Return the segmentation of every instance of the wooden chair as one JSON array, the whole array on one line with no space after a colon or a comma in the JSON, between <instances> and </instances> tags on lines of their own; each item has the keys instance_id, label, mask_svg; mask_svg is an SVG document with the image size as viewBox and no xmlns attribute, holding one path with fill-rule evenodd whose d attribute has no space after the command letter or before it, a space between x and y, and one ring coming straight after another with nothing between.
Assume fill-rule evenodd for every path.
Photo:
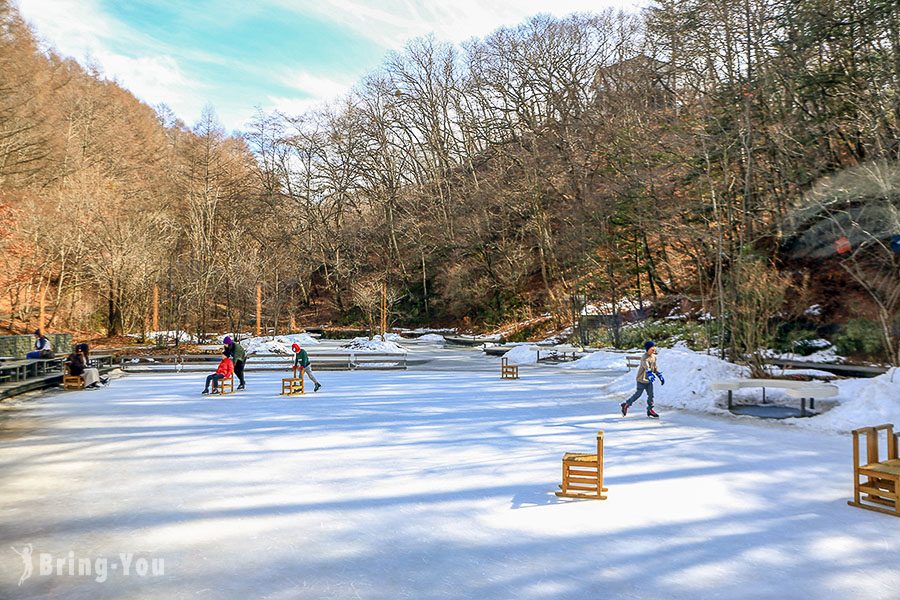
<instances>
[{"instance_id":1,"label":"wooden chair","mask_svg":"<svg viewBox=\"0 0 900 600\"><path fill-rule=\"evenodd\" d=\"M892 424L885 424L877 426L861 428L853 431L854 487L854 500L848 501L849 505L900 517L900 458L898 458L898 444L900 444L900 434L894 434ZM879 458L879 431L885 431L887 439L887 455L884 461ZM860 433L865 435L866 451L866 461L861 465L859 446ZM861 483L860 478L866 479Z\"/></svg>"},{"instance_id":2,"label":"wooden chair","mask_svg":"<svg viewBox=\"0 0 900 600\"><path fill-rule=\"evenodd\" d=\"M304 378L302 377L282 378L282 386L281 395L293 396L305 394Z\"/></svg>"},{"instance_id":3,"label":"wooden chair","mask_svg":"<svg viewBox=\"0 0 900 600\"><path fill-rule=\"evenodd\" d=\"M502 357L501 362L501 379L519 379L518 369L518 365L512 365L506 357Z\"/></svg>"},{"instance_id":4,"label":"wooden chair","mask_svg":"<svg viewBox=\"0 0 900 600\"><path fill-rule=\"evenodd\" d=\"M562 462L562 483L559 491L555 492L556 496L570 498L606 500L607 496L602 493L609 489L603 486L603 445L604 433L601 429L597 434L597 454L577 453L565 453Z\"/></svg>"},{"instance_id":5,"label":"wooden chair","mask_svg":"<svg viewBox=\"0 0 900 600\"><path fill-rule=\"evenodd\" d=\"M70 389L83 389L85 384L84 379L82 375L71 375L68 363L64 364L62 382L63 388L67 390Z\"/></svg>"},{"instance_id":6,"label":"wooden chair","mask_svg":"<svg viewBox=\"0 0 900 600\"><path fill-rule=\"evenodd\" d=\"M233 375L232 377L224 378L218 382L218 391L220 395L234 394L234 380Z\"/></svg>"}]
</instances>

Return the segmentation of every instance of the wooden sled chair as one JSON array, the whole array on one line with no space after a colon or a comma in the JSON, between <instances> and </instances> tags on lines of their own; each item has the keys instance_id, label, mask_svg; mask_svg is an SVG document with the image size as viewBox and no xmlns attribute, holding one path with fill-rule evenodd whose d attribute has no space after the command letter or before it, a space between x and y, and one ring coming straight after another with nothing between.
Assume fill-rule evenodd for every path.
<instances>
[{"instance_id":1,"label":"wooden sled chair","mask_svg":"<svg viewBox=\"0 0 900 600\"><path fill-rule=\"evenodd\" d=\"M597 434L597 454L577 453L565 453L562 462L562 483L559 491L555 492L557 496L569 498L606 500L607 496L602 493L609 489L603 486L603 445L604 433L601 429Z\"/></svg>"},{"instance_id":2,"label":"wooden sled chair","mask_svg":"<svg viewBox=\"0 0 900 600\"><path fill-rule=\"evenodd\" d=\"M83 389L85 384L84 379L82 375L72 375L68 364L64 364L63 368L62 385L65 390L74 389Z\"/></svg>"},{"instance_id":3,"label":"wooden sled chair","mask_svg":"<svg viewBox=\"0 0 900 600\"><path fill-rule=\"evenodd\" d=\"M900 458L898 458L898 446L900 435L893 433L893 424L884 424L878 426L861 428L853 431L854 487L854 500L847 502L853 506L900 517ZM887 457L882 461L879 457L879 431L885 431L887 439ZM865 434L866 460L861 465L859 443L861 434ZM861 477L864 481L860 482Z\"/></svg>"},{"instance_id":4,"label":"wooden sled chair","mask_svg":"<svg viewBox=\"0 0 900 600\"><path fill-rule=\"evenodd\" d=\"M518 365L512 365L506 357L502 357L501 362L501 379L519 379L518 369Z\"/></svg>"},{"instance_id":5,"label":"wooden sled chair","mask_svg":"<svg viewBox=\"0 0 900 600\"><path fill-rule=\"evenodd\" d=\"M281 395L293 396L305 394L305 387L303 374L301 370L299 378L297 375L297 368L294 369L293 377L289 378L282 378L282 386Z\"/></svg>"},{"instance_id":6,"label":"wooden sled chair","mask_svg":"<svg viewBox=\"0 0 900 600\"><path fill-rule=\"evenodd\" d=\"M224 378L218 382L218 390L221 395L234 394L234 379L232 375L232 377Z\"/></svg>"}]
</instances>

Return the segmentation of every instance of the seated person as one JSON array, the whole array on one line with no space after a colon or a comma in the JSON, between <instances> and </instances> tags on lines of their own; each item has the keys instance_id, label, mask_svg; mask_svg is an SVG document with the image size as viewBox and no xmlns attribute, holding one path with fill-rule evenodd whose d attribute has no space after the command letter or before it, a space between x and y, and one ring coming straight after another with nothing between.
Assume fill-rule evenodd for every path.
<instances>
[{"instance_id":1,"label":"seated person","mask_svg":"<svg viewBox=\"0 0 900 600\"><path fill-rule=\"evenodd\" d=\"M88 343L83 343L76 346L76 352L81 355L83 363L83 376L86 388L95 388L108 383L108 378L101 378L98 368L90 367L89 348Z\"/></svg>"},{"instance_id":2,"label":"seated person","mask_svg":"<svg viewBox=\"0 0 900 600\"><path fill-rule=\"evenodd\" d=\"M234 365L227 353L223 353L223 358L220 362L215 373L208 376L206 380L206 384L202 394L208 394L209 392L210 383L212 383L212 394L219 394L218 385L218 381L232 377L234 370Z\"/></svg>"},{"instance_id":3,"label":"seated person","mask_svg":"<svg viewBox=\"0 0 900 600\"><path fill-rule=\"evenodd\" d=\"M66 365L69 375L76 376L84 376L85 364L83 356L76 346L72 353L68 355L64 363Z\"/></svg>"},{"instance_id":4,"label":"seated person","mask_svg":"<svg viewBox=\"0 0 900 600\"><path fill-rule=\"evenodd\" d=\"M37 339L34 345L34 351L27 353L25 358L32 359L46 359L53 358L54 355L52 350L52 346L47 337L42 334L40 330L35 330L34 334Z\"/></svg>"}]
</instances>

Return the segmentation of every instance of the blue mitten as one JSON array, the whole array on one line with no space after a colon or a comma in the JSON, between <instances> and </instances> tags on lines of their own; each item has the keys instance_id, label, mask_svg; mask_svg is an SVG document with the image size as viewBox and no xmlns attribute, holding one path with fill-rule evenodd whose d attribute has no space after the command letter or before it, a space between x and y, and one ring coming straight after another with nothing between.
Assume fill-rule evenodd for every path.
<instances>
[{"instance_id":1,"label":"blue mitten","mask_svg":"<svg viewBox=\"0 0 900 600\"><path fill-rule=\"evenodd\" d=\"M655 376L653 372L649 370L646 374L646 375L648 382L653 383L655 380Z\"/></svg>"},{"instance_id":2,"label":"blue mitten","mask_svg":"<svg viewBox=\"0 0 900 600\"><path fill-rule=\"evenodd\" d=\"M663 377L662 373L660 373L658 372L657 374L659 378L661 385L664 385L665 383L664 377Z\"/></svg>"}]
</instances>

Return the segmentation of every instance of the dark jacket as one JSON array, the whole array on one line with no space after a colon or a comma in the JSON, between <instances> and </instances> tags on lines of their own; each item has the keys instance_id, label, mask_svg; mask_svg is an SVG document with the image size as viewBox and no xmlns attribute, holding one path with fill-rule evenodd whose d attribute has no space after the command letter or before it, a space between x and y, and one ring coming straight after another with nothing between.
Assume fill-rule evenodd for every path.
<instances>
[{"instance_id":1,"label":"dark jacket","mask_svg":"<svg viewBox=\"0 0 900 600\"><path fill-rule=\"evenodd\" d=\"M86 366L83 357L81 353L76 352L68 355L66 362L70 375L83 375Z\"/></svg>"},{"instance_id":2,"label":"dark jacket","mask_svg":"<svg viewBox=\"0 0 900 600\"><path fill-rule=\"evenodd\" d=\"M233 342L227 349L227 355L232 358L235 363L240 362L246 363L246 357L247 357L245 349L237 342Z\"/></svg>"},{"instance_id":3,"label":"dark jacket","mask_svg":"<svg viewBox=\"0 0 900 600\"><path fill-rule=\"evenodd\" d=\"M300 366L305 367L309 366L310 362L309 356L305 350L301 349L296 355L295 353L294 366Z\"/></svg>"}]
</instances>

